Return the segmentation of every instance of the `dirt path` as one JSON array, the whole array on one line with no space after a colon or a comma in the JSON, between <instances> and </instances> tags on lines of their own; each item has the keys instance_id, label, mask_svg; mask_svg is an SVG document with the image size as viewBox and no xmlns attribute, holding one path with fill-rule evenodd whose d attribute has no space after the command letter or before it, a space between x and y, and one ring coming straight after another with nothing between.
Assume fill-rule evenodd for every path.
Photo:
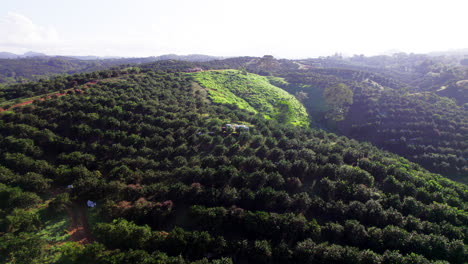
<instances>
[{"instance_id":1,"label":"dirt path","mask_svg":"<svg viewBox=\"0 0 468 264\"><path fill-rule=\"evenodd\" d=\"M13 109L14 108L27 105L32 104L34 100L29 100L11 106L7 109L0 108L0 112L1 112ZM66 93L56 93L55 96L60 97L66 95ZM41 98L38 100L43 101L45 100L45 98ZM49 99L53 96L47 96L47 99Z\"/></svg>"},{"instance_id":2,"label":"dirt path","mask_svg":"<svg viewBox=\"0 0 468 264\"><path fill-rule=\"evenodd\" d=\"M38 99L38 100L43 101L47 99L51 99L53 96L60 97L67 95L67 92L72 91L81 94L85 92L81 89L78 89L74 87L69 89L68 89L63 93L57 93L47 94L47 95L43 97ZM35 101L33 100L28 100L20 103L15 104L6 109L2 108L0 108L0 112L10 110L14 108L31 104ZM93 85L97 83L97 81L90 81L83 85L84 88L89 88ZM40 96L35 96L36 98Z\"/></svg>"},{"instance_id":3,"label":"dirt path","mask_svg":"<svg viewBox=\"0 0 468 264\"><path fill-rule=\"evenodd\" d=\"M93 243L95 240L89 228L87 215L86 214L86 206L80 205L75 202L71 206L67 207L67 212L70 218L71 223L68 232L71 235L70 240L71 241L77 242L81 244L86 244Z\"/></svg>"}]
</instances>

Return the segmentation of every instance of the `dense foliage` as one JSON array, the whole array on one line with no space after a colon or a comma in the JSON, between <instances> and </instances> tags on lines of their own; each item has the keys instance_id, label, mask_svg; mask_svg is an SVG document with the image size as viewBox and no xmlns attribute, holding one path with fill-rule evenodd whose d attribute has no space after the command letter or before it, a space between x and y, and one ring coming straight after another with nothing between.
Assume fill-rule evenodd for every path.
<instances>
[{"instance_id":1,"label":"dense foliage","mask_svg":"<svg viewBox=\"0 0 468 264\"><path fill-rule=\"evenodd\" d=\"M6 109L10 105L23 100L38 99L33 97L43 96L55 92L63 92L75 88L83 88L83 85L94 83L105 78L117 77L123 74L140 72L140 69L136 67L128 67L121 70L114 69L110 70L98 71L90 73L83 73L71 75L65 75L53 78L51 80L41 79L37 82L28 82L19 84L15 84L3 87L0 87L0 106Z\"/></svg>"},{"instance_id":2,"label":"dense foliage","mask_svg":"<svg viewBox=\"0 0 468 264\"><path fill-rule=\"evenodd\" d=\"M466 183L468 179L468 155L467 151L468 111L467 104L463 105L468 97L466 75L468 68L455 65L441 59L429 60L428 56L407 56L403 56L400 66L409 68L407 73L401 73L398 67L398 56L390 57L386 56L374 58L357 57L345 60L341 58L324 58L297 62L299 68L295 69L289 64L280 60L275 66L270 68L271 74L282 77L288 84L278 85L296 96L304 104L313 120L313 125L362 141L369 141L378 146L396 153L418 163L427 169ZM414 82L417 74L425 74L436 66L440 68L452 69L456 73L449 78L432 82L437 83L438 90L425 86L427 81ZM419 68L425 62L432 66L424 71ZM345 85L353 91L346 89L336 89ZM406 78L404 74L411 75Z\"/></svg>"},{"instance_id":3,"label":"dense foliage","mask_svg":"<svg viewBox=\"0 0 468 264\"><path fill-rule=\"evenodd\" d=\"M402 94L391 90L372 95L365 91L361 91L355 98L356 102L351 108L345 122L339 125L344 134L357 139L371 142L386 149L404 156L413 161L434 172L453 177L466 182L468 173L468 116L466 110L458 106L451 100L432 94Z\"/></svg>"},{"instance_id":4,"label":"dense foliage","mask_svg":"<svg viewBox=\"0 0 468 264\"><path fill-rule=\"evenodd\" d=\"M11 263L262 263L467 263L468 222L466 185L450 181L400 157L380 150L370 145L322 131L290 126L231 105L211 103L202 88L193 85L195 78L185 73L148 72L119 73L117 77L107 76L81 93L36 102L32 105L0 113L0 228L0 262ZM84 245L52 240L42 235L48 229L47 218L59 215L64 208L70 208L69 201L83 207L88 199L97 203L97 208L89 209L89 214L98 214L97 220L89 222L96 243ZM223 125L236 122L248 125L251 129L233 132L220 130Z\"/></svg>"}]
</instances>

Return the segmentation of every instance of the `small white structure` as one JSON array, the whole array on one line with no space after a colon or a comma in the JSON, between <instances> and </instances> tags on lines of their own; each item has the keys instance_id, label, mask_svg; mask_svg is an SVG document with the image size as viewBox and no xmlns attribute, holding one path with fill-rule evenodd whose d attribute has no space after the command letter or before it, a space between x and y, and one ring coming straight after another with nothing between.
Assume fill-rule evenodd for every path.
<instances>
[{"instance_id":1,"label":"small white structure","mask_svg":"<svg viewBox=\"0 0 468 264\"><path fill-rule=\"evenodd\" d=\"M226 124L226 125L222 127L222 131L225 132L226 132L227 129L229 129L233 130L234 133L238 132L242 130L248 131L249 129L249 127L245 125L233 124Z\"/></svg>"},{"instance_id":2,"label":"small white structure","mask_svg":"<svg viewBox=\"0 0 468 264\"><path fill-rule=\"evenodd\" d=\"M93 208L98 204L90 200L87 201L87 206L91 208Z\"/></svg>"},{"instance_id":3,"label":"small white structure","mask_svg":"<svg viewBox=\"0 0 468 264\"><path fill-rule=\"evenodd\" d=\"M73 187L73 185L67 185L66 189L67 188L68 189L72 189Z\"/></svg>"},{"instance_id":4,"label":"small white structure","mask_svg":"<svg viewBox=\"0 0 468 264\"><path fill-rule=\"evenodd\" d=\"M215 133L210 131L208 132L198 132L197 135L206 135L204 134L210 135L214 135Z\"/></svg>"},{"instance_id":5,"label":"small white structure","mask_svg":"<svg viewBox=\"0 0 468 264\"><path fill-rule=\"evenodd\" d=\"M192 68L185 71L187 72L199 72L203 71L203 69L199 67L194 67L196 68Z\"/></svg>"},{"instance_id":6,"label":"small white structure","mask_svg":"<svg viewBox=\"0 0 468 264\"><path fill-rule=\"evenodd\" d=\"M241 129L248 130L250 130L248 129L250 128L245 125L236 125L233 127L237 130Z\"/></svg>"}]
</instances>

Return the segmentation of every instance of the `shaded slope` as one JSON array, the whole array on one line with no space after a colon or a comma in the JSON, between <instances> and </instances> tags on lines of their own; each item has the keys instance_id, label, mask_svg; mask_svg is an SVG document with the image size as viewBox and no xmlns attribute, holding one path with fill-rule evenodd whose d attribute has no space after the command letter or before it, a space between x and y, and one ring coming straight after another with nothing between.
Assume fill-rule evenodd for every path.
<instances>
[{"instance_id":1,"label":"shaded slope","mask_svg":"<svg viewBox=\"0 0 468 264\"><path fill-rule=\"evenodd\" d=\"M392 89L393 85L387 80L352 70L323 69L280 73L290 84L281 87L293 94L304 92L308 96L302 101L309 113L320 127L362 141L369 141L377 146L403 156L419 164L433 172L465 182L467 181L468 156L467 149L468 109L455 103L451 100L431 92L409 92L401 88ZM326 118L326 112L330 108L324 103L323 92L325 88L333 86L339 83L344 83L354 90L354 101L342 122L332 122ZM439 93L450 93L453 89L449 87ZM464 83L459 81L460 86Z\"/></svg>"},{"instance_id":2,"label":"shaded slope","mask_svg":"<svg viewBox=\"0 0 468 264\"><path fill-rule=\"evenodd\" d=\"M354 97L356 101L351 108L345 120L339 124L340 130L343 134L363 141L369 141L380 147L401 155L421 165L429 170L464 182L468 182L468 115L466 110L455 104L452 100L429 93L415 94L403 94L390 90L373 95L365 92L359 93Z\"/></svg>"}]
</instances>

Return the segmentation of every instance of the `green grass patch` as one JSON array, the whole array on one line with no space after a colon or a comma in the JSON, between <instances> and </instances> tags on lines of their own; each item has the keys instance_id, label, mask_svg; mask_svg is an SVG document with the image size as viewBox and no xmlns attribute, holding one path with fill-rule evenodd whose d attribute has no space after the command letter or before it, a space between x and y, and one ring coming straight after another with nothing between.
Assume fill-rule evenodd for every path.
<instances>
[{"instance_id":1,"label":"green grass patch","mask_svg":"<svg viewBox=\"0 0 468 264\"><path fill-rule=\"evenodd\" d=\"M207 89L210 97L213 102L223 104L233 104L250 112L263 114L266 119L275 119L282 123L289 123L298 126L309 126L309 120L308 115L303 105L292 95L280 88L271 84L270 81L277 83L286 83L280 78L269 78L250 73L244 74L236 70L224 70L222 71L210 71L190 73L199 84Z\"/></svg>"},{"instance_id":2,"label":"green grass patch","mask_svg":"<svg viewBox=\"0 0 468 264\"><path fill-rule=\"evenodd\" d=\"M61 214L54 217L50 219L45 220L43 228L37 234L46 241L52 244L65 241L71 236L65 231L70 227L70 221L68 216L66 212Z\"/></svg>"},{"instance_id":3,"label":"green grass patch","mask_svg":"<svg viewBox=\"0 0 468 264\"><path fill-rule=\"evenodd\" d=\"M278 87L283 87L289 85L289 84L285 79L281 77L272 76L268 76L266 77L271 84Z\"/></svg>"},{"instance_id":4,"label":"green grass patch","mask_svg":"<svg viewBox=\"0 0 468 264\"><path fill-rule=\"evenodd\" d=\"M240 108L255 113L257 113L256 109L252 107L249 103L240 97L235 94L231 89L233 85L228 84L227 75L225 71L212 71L210 72L202 72L194 73L195 80L208 90L209 96L213 102L223 104L232 104L236 105Z\"/></svg>"}]
</instances>

